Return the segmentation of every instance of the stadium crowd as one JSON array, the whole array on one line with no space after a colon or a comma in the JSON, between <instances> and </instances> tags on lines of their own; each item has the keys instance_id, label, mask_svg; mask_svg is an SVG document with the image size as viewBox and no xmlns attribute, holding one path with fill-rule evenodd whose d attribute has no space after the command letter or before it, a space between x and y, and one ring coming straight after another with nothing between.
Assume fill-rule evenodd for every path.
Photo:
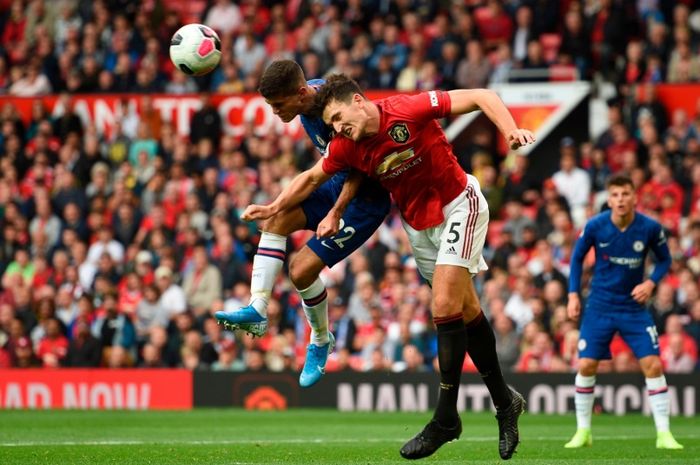
<instances>
[{"instance_id":1,"label":"stadium crowd","mask_svg":"<svg viewBox=\"0 0 700 465\"><path fill-rule=\"evenodd\" d=\"M499 356L505 370L575 372L578 328L566 315L568 261L580 227L605 203L605 180L613 173L630 173L639 193L639 210L659 220L667 229L674 266L658 287L650 305L659 329L662 360L667 374L697 370L700 335L700 114L668 113L655 97L654 83L700 80L700 24L695 2L471 0L447 2L362 0L269 2L260 1L0 0L0 93L31 98L61 92L56 112L50 113L36 98L30 122L23 122L9 101L0 107L0 367L62 366L159 367L223 370L300 369L309 334L298 297L285 276L279 279L268 311L269 331L263 339L225 331L211 318L214 311L248 304L250 268L259 232L256 226L237 219L247 204L271 201L291 178L319 157L310 142L272 134L235 137L222 133L221 119L205 92L232 93L255 92L262 68L276 58L292 58L302 64L308 79L345 71L367 88L406 90L486 86L491 83L579 78L615 82L617 97L609 101L609 129L593 140L561 139L560 170L545 180L529 169L527 156L497 153L488 134L479 134L464 154L489 203L492 218L486 252L490 270L476 278L484 309L495 329ZM356 254L322 274L329 287L329 314L338 345L327 369L432 371L436 345L429 307L431 291L418 275L397 211L393 211L375 236ZM172 32L186 22L203 22L218 30L222 41L222 63L212 75L193 79L174 69L166 54ZM138 113L125 116L107 138L73 111L71 94L138 92ZM149 93L202 93L202 107L192 115L190 136L183 139L152 105ZM613 360L600 370L629 371L639 368L623 341L613 341ZM293 234L291 251L303 244L309 232ZM465 370L476 370L467 359Z\"/></svg>"}]
</instances>

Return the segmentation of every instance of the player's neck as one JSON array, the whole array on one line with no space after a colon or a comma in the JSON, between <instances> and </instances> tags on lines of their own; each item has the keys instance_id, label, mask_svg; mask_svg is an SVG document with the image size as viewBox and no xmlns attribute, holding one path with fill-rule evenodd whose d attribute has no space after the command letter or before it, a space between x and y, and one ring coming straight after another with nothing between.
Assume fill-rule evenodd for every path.
<instances>
[{"instance_id":1,"label":"player's neck","mask_svg":"<svg viewBox=\"0 0 700 465\"><path fill-rule=\"evenodd\" d=\"M611 220L616 227L622 231L626 230L633 221L635 216L634 210L629 213L630 214L624 215L615 215L614 212L611 216Z\"/></svg>"},{"instance_id":2,"label":"player's neck","mask_svg":"<svg viewBox=\"0 0 700 465\"><path fill-rule=\"evenodd\" d=\"M367 124L365 130L365 136L371 136L376 135L379 131L381 123L381 115L378 107L372 102L368 102L365 111L368 116Z\"/></svg>"},{"instance_id":3,"label":"player's neck","mask_svg":"<svg viewBox=\"0 0 700 465\"><path fill-rule=\"evenodd\" d=\"M314 104L315 97L317 93L317 89L312 86L306 85L306 92L303 97L303 107L300 113L303 115L310 115L313 111L315 105Z\"/></svg>"}]
</instances>

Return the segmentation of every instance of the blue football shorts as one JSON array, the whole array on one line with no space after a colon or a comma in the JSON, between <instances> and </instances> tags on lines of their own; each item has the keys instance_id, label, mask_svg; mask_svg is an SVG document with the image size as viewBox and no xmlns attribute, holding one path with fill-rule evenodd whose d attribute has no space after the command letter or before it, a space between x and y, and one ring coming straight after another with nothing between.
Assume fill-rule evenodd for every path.
<instances>
[{"instance_id":1,"label":"blue football shorts","mask_svg":"<svg viewBox=\"0 0 700 465\"><path fill-rule=\"evenodd\" d=\"M317 239L315 236L306 243L327 267L331 267L344 259L366 242L382 223L390 208L390 196L385 190L378 188L364 189L366 182L361 187L356 197L350 202L341 220L338 234L329 238ZM318 225L333 207L342 189L346 176L344 172L335 175L311 194L301 205L306 217L306 229L316 231Z\"/></svg>"},{"instance_id":2,"label":"blue football shorts","mask_svg":"<svg viewBox=\"0 0 700 465\"><path fill-rule=\"evenodd\" d=\"M580 331L578 346L580 358L590 358L598 360L611 358L610 344L613 337L617 331L638 359L651 355L659 355L658 332L651 315L648 311L644 310L626 312L606 313L587 310L583 314Z\"/></svg>"}]
</instances>

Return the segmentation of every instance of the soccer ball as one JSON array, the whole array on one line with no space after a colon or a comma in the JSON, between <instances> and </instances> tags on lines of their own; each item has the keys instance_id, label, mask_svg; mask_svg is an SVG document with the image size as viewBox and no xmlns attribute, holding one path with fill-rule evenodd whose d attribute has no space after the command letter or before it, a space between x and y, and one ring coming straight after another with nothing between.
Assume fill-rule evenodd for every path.
<instances>
[{"instance_id":1,"label":"soccer ball","mask_svg":"<svg viewBox=\"0 0 700 465\"><path fill-rule=\"evenodd\" d=\"M197 76L205 74L213 70L219 63L221 56L221 43L219 38L215 31L207 26L200 24L189 24L180 28L172 37L169 50L170 57L173 63L182 71L186 74Z\"/></svg>"}]
</instances>

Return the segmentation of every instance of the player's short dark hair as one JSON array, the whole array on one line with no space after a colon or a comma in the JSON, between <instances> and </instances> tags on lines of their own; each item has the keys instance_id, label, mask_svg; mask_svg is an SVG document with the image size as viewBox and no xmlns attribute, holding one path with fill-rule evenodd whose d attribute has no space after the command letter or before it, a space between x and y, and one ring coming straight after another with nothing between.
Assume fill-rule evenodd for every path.
<instances>
[{"instance_id":1,"label":"player's short dark hair","mask_svg":"<svg viewBox=\"0 0 700 465\"><path fill-rule=\"evenodd\" d=\"M605 185L608 189L614 186L622 187L627 186L631 186L634 190L634 184L632 180L628 175L624 174L617 174L610 177Z\"/></svg>"},{"instance_id":2,"label":"player's short dark hair","mask_svg":"<svg viewBox=\"0 0 700 465\"><path fill-rule=\"evenodd\" d=\"M279 60L271 63L265 70L260 80L259 91L262 96L267 99L294 95L301 86L305 85L306 82L303 71L299 64L292 60Z\"/></svg>"},{"instance_id":3,"label":"player's short dark hair","mask_svg":"<svg viewBox=\"0 0 700 465\"><path fill-rule=\"evenodd\" d=\"M364 98L364 94L358 83L349 77L343 74L334 74L327 78L325 83L318 92L315 99L315 109L318 114L321 114L326 105L330 102L334 100L348 103L354 94L361 94Z\"/></svg>"}]
</instances>

